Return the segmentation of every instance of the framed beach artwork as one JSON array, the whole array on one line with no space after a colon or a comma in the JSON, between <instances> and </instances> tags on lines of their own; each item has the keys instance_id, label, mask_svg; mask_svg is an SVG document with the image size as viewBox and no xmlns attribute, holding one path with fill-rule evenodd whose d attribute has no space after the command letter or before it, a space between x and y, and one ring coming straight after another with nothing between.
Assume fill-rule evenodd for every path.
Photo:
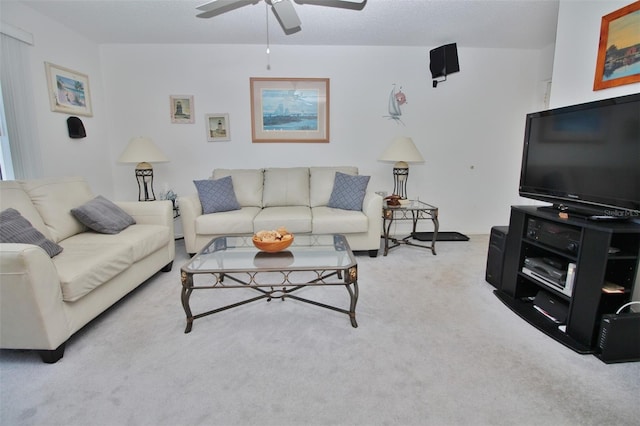
<instances>
[{"instance_id":1,"label":"framed beach artwork","mask_svg":"<svg viewBox=\"0 0 640 426\"><path fill-rule=\"evenodd\" d=\"M317 142L324 143L329 142L330 121L329 117L330 91L328 78L250 78L251 110L252 139L253 143L268 142L295 142L312 143Z\"/></svg>"},{"instance_id":2,"label":"framed beach artwork","mask_svg":"<svg viewBox=\"0 0 640 426\"><path fill-rule=\"evenodd\" d=\"M195 123L194 110L194 97L190 95L170 95L170 105L171 123Z\"/></svg>"},{"instance_id":3,"label":"framed beach artwork","mask_svg":"<svg viewBox=\"0 0 640 426\"><path fill-rule=\"evenodd\" d=\"M207 141L209 142L230 141L230 137L229 118L228 114L224 113L225 114L205 114L205 120L207 132Z\"/></svg>"},{"instance_id":4,"label":"framed beach artwork","mask_svg":"<svg viewBox=\"0 0 640 426\"><path fill-rule=\"evenodd\" d=\"M47 62L45 62L45 66L51 110L55 112L59 112L76 115L91 116L93 115L92 111L89 80L88 76L79 72Z\"/></svg>"},{"instance_id":5,"label":"framed beach artwork","mask_svg":"<svg viewBox=\"0 0 640 426\"><path fill-rule=\"evenodd\" d=\"M599 45L594 83L594 91L633 83L640 82L640 0L602 17Z\"/></svg>"}]
</instances>

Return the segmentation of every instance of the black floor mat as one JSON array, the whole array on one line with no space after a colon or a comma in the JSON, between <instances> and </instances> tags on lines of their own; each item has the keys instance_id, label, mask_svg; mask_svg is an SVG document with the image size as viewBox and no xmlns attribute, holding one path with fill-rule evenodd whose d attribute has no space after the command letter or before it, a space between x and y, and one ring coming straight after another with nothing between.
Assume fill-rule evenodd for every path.
<instances>
[{"instance_id":1,"label":"black floor mat","mask_svg":"<svg viewBox=\"0 0 640 426\"><path fill-rule=\"evenodd\" d=\"M469 237L465 235L458 232L438 232L436 239L436 241L468 241ZM412 238L421 241L432 241L433 237L433 232L416 232L412 234Z\"/></svg>"}]
</instances>

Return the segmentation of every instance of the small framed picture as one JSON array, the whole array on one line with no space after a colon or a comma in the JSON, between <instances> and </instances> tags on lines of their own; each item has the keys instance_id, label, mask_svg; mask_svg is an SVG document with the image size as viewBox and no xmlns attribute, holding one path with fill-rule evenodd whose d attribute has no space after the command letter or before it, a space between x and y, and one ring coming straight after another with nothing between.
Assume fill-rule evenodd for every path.
<instances>
[{"instance_id":1,"label":"small framed picture","mask_svg":"<svg viewBox=\"0 0 640 426\"><path fill-rule=\"evenodd\" d=\"M45 67L49 93L51 111L93 117L88 76L79 72L47 62L45 62Z\"/></svg>"},{"instance_id":2,"label":"small framed picture","mask_svg":"<svg viewBox=\"0 0 640 426\"><path fill-rule=\"evenodd\" d=\"M194 123L195 119L194 112L194 97L190 95L170 95L170 105L171 123Z\"/></svg>"},{"instance_id":3,"label":"small framed picture","mask_svg":"<svg viewBox=\"0 0 640 426\"><path fill-rule=\"evenodd\" d=\"M229 117L227 113L223 113L219 114L205 114L205 120L207 132L207 141L209 142L230 141L230 136Z\"/></svg>"}]
</instances>

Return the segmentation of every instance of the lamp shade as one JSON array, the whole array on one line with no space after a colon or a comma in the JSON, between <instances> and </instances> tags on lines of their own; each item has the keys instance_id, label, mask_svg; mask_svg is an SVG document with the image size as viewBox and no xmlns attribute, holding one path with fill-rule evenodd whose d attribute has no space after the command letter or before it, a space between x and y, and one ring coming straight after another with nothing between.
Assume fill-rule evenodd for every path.
<instances>
[{"instance_id":1,"label":"lamp shade","mask_svg":"<svg viewBox=\"0 0 640 426\"><path fill-rule=\"evenodd\" d=\"M123 163L152 163L169 162L168 158L159 149L150 138L144 137L134 137L129 142L126 148L117 161Z\"/></svg>"},{"instance_id":2,"label":"lamp shade","mask_svg":"<svg viewBox=\"0 0 640 426\"><path fill-rule=\"evenodd\" d=\"M393 140L391 145L387 148L379 158L379 161L412 163L420 163L425 161L410 137L402 136L404 137L398 137Z\"/></svg>"}]
</instances>

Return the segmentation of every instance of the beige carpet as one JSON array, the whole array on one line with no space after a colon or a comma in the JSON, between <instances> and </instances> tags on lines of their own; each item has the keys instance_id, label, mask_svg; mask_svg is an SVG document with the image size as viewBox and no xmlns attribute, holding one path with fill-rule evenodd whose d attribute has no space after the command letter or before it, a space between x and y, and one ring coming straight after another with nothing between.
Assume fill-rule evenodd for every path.
<instances>
[{"instance_id":1,"label":"beige carpet","mask_svg":"<svg viewBox=\"0 0 640 426\"><path fill-rule=\"evenodd\" d=\"M255 303L194 321L193 332L184 335L185 320L180 301L179 268L187 260L183 244L179 240L174 270L167 274L160 273L68 341L64 358L55 365L42 364L36 352L0 350L0 425L482 425L637 425L640 421L640 363L606 365L593 356L576 354L528 325L509 310L492 293L493 288L484 281L488 236L471 235L470 242L438 242L436 257L428 251L404 246L395 249L386 257L358 256L360 293L357 309L358 329L352 328L346 315L290 300ZM347 306L348 294L342 287L304 289L304 296ZM240 290L197 292L192 299L197 309L232 298Z\"/></svg>"}]
</instances>

